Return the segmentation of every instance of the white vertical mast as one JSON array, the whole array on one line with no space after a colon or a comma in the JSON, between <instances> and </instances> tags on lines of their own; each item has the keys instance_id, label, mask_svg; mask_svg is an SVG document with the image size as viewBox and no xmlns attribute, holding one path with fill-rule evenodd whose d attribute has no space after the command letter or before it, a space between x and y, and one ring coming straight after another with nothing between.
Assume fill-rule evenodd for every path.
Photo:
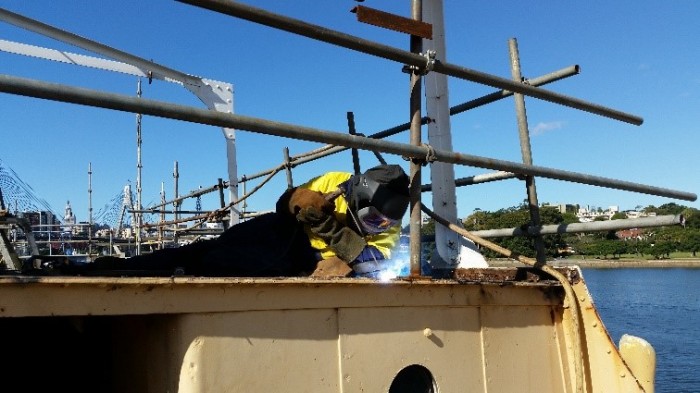
<instances>
[{"instance_id":1,"label":"white vertical mast","mask_svg":"<svg viewBox=\"0 0 700 393\"><path fill-rule=\"evenodd\" d=\"M424 77L427 115L431 120L428 125L428 143L436 149L449 151L453 151L449 110L449 100L446 75L434 72L430 72ZM447 269L459 267L484 267L488 265L473 243L441 225L436 225L436 252L431 257L431 264L434 269ZM438 162L432 162L430 167L432 187L432 195L433 211L453 223L460 225L457 214L455 177L453 164ZM433 40L423 40L423 48L426 52L431 50L436 52L436 60L446 62L446 52L443 7L443 0L423 0L423 21L433 25Z\"/></svg>"}]
</instances>

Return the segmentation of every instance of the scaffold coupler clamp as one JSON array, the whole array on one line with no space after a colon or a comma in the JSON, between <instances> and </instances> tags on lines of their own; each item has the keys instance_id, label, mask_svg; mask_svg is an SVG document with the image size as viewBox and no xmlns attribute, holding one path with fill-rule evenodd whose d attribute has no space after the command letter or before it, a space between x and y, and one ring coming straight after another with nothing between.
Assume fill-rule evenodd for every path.
<instances>
[{"instance_id":1,"label":"scaffold coupler clamp","mask_svg":"<svg viewBox=\"0 0 700 393\"><path fill-rule=\"evenodd\" d=\"M412 157L402 156L403 159L419 165L424 166L437 160L435 149L431 145L424 143L420 144L427 149L425 158L418 158Z\"/></svg>"},{"instance_id":2,"label":"scaffold coupler clamp","mask_svg":"<svg viewBox=\"0 0 700 393\"><path fill-rule=\"evenodd\" d=\"M402 70L402 71L406 73L413 73L421 75L426 75L433 70L436 62L436 51L432 50L429 50L425 53L420 53L426 60L425 66L405 65Z\"/></svg>"},{"instance_id":3,"label":"scaffold coupler clamp","mask_svg":"<svg viewBox=\"0 0 700 393\"><path fill-rule=\"evenodd\" d=\"M428 50L425 54L421 54L426 58L426 64L421 74L424 75L428 74L429 72L433 70L436 62L436 51L432 50Z\"/></svg>"}]
</instances>

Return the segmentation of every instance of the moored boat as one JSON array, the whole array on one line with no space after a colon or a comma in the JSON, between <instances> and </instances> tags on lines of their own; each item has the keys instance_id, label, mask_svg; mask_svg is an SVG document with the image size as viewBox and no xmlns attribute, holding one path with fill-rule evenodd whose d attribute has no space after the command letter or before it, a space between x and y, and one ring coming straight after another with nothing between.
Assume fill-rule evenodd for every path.
<instances>
[{"instance_id":1,"label":"moored boat","mask_svg":"<svg viewBox=\"0 0 700 393\"><path fill-rule=\"evenodd\" d=\"M643 339L626 340L624 356L608 336L578 267L552 268L541 260L524 260L505 250L508 257L534 265L530 267L506 268L469 266L483 239L451 229L447 219L436 234L437 250L431 257L431 268L441 274L426 275L415 255L416 234L412 210L409 249L411 269L391 279L282 277L256 278L232 277L148 276L147 272L105 272L96 276L43 275L12 271L0 277L0 331L7 340L2 371L23 381L28 391L51 387L75 391L186 392L264 391L335 392L362 391L417 392L489 391L584 392L653 392L653 355L638 355L628 348L647 348ZM692 198L689 194L605 178L457 153L431 139L432 146L394 143L357 135L345 135L233 115L225 88L207 104L213 111L191 108L8 77L0 78L0 89L17 94L203 123L224 128L230 171L227 185L234 203L239 201L233 128L381 152L400 153L413 160L411 169L436 162L477 166L510 172L498 176L530 178L543 176L626 190ZM637 118L539 89L533 85L480 74L450 64L429 53L404 52L331 32L233 2L193 1L220 11L298 33L306 29L335 42L403 61L415 76L435 72L468 79L477 76L488 84L558 102L565 101L632 122ZM110 56L131 64L130 72L161 79L184 77L181 73L107 47ZM213 84L186 74L185 82L203 99L212 99ZM442 168L429 187L458 183ZM100 53L106 48L75 37L67 37ZM226 208L230 226L242 219L231 205ZM537 202L534 186L528 188L528 200ZM454 205L452 193L446 193L444 206ZM420 216L420 193L414 197ZM43 367L40 378L36 378L36 367Z\"/></svg>"}]
</instances>

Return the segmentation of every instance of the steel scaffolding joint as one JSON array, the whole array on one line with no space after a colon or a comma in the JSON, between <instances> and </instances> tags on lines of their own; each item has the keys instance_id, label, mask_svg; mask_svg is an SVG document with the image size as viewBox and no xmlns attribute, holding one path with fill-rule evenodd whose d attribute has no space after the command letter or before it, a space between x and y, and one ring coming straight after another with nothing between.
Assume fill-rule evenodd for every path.
<instances>
[{"instance_id":1,"label":"steel scaffolding joint","mask_svg":"<svg viewBox=\"0 0 700 393\"><path fill-rule=\"evenodd\" d=\"M405 65L402 69L403 73L414 74L424 76L433 71L436 63L436 51L432 50L429 50L424 53L419 54L424 57L426 61L425 65L421 66L411 65Z\"/></svg>"},{"instance_id":2,"label":"steel scaffolding joint","mask_svg":"<svg viewBox=\"0 0 700 393\"><path fill-rule=\"evenodd\" d=\"M436 62L436 51L432 50L428 50L425 54L421 53L426 59L426 64L421 73L421 75L425 75L429 73L429 72L433 70Z\"/></svg>"},{"instance_id":3,"label":"steel scaffolding joint","mask_svg":"<svg viewBox=\"0 0 700 393\"><path fill-rule=\"evenodd\" d=\"M404 156L402 156L403 159L419 165L424 166L437 160L436 152L434 148L430 145L426 143L421 143L420 145L426 148L426 154L424 158Z\"/></svg>"}]
</instances>

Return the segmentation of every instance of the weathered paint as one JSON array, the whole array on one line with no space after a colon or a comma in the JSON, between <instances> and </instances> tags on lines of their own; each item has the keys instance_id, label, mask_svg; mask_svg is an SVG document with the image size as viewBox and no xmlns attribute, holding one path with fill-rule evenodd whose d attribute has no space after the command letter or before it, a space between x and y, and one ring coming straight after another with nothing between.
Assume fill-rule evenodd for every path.
<instances>
[{"instance_id":1,"label":"weathered paint","mask_svg":"<svg viewBox=\"0 0 700 393\"><path fill-rule=\"evenodd\" d=\"M460 279L397 280L385 283L364 279L317 280L304 278L264 279L214 278L0 277L0 333L18 338L18 342L4 348L5 357L16 361L3 365L2 371L25 377L30 371L22 366L32 359L65 359L52 364L46 386L89 392L93 385L75 386L77 379L61 380L62 373L71 374L76 367L99 376L87 381L116 391L147 392L313 391L318 392L387 392L395 376L406 367L419 364L430 372L439 391L511 392L515 391L574 392L571 352L570 313L564 305L560 283L513 269L497 268L480 271L481 282L466 274ZM580 301L586 392L643 392L611 341L597 315L578 269L566 269Z\"/></svg>"}]
</instances>

